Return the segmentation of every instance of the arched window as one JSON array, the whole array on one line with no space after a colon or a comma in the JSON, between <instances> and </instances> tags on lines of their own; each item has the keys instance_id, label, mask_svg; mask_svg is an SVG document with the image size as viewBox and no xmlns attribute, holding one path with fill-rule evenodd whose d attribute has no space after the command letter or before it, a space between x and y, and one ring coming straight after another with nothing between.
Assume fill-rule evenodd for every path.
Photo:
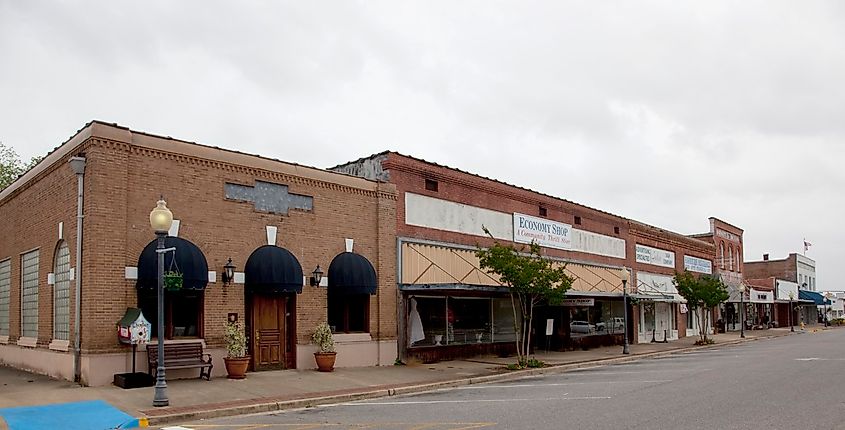
<instances>
[{"instance_id":1,"label":"arched window","mask_svg":"<svg viewBox=\"0 0 845 430\"><path fill-rule=\"evenodd\" d=\"M737 272L741 272L741 268L742 256L741 249L738 245L736 252L736 270Z\"/></svg>"},{"instance_id":2,"label":"arched window","mask_svg":"<svg viewBox=\"0 0 845 430\"><path fill-rule=\"evenodd\" d=\"M350 252L344 252L336 256L331 262L328 272L327 310L328 320L333 332L349 333L356 332L369 332L370 314L370 296L377 292L377 282L376 273L371 263L363 256Z\"/></svg>"},{"instance_id":3,"label":"arched window","mask_svg":"<svg viewBox=\"0 0 845 430\"><path fill-rule=\"evenodd\" d=\"M719 258L720 262L720 266L723 270L725 267L725 255L724 242L720 242L720 254Z\"/></svg>"},{"instance_id":4,"label":"arched window","mask_svg":"<svg viewBox=\"0 0 845 430\"><path fill-rule=\"evenodd\" d=\"M733 248L733 247L734 246L730 245L729 244L728 252L729 266L729 270L732 271L734 270Z\"/></svg>"},{"instance_id":5,"label":"arched window","mask_svg":"<svg viewBox=\"0 0 845 430\"><path fill-rule=\"evenodd\" d=\"M177 248L174 252L165 253L164 268L168 271L178 271L182 276L181 286L173 289L165 288L163 315L165 332L163 336L167 339L183 337L194 338L204 338L204 290L208 283L208 268L207 261L200 248L190 241L177 237L167 236L164 244L165 248ZM155 337L159 336L157 324L158 312L157 299L158 268L157 263L157 240L152 240L142 251L138 260L138 277L136 284L138 295L138 305L147 321L152 323L151 336Z\"/></svg>"},{"instance_id":6,"label":"arched window","mask_svg":"<svg viewBox=\"0 0 845 430\"><path fill-rule=\"evenodd\" d=\"M70 316L70 256L69 249L65 241L61 241L58 246L55 254L53 270L55 282L54 286L53 327L53 339L62 340L69 340Z\"/></svg>"}]
</instances>

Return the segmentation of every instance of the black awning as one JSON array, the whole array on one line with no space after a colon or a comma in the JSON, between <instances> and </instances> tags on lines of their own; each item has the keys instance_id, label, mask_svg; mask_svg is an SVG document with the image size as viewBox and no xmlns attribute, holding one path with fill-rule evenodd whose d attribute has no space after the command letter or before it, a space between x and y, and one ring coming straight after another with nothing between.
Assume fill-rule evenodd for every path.
<instances>
[{"instance_id":1,"label":"black awning","mask_svg":"<svg viewBox=\"0 0 845 430\"><path fill-rule=\"evenodd\" d=\"M328 292L332 295L375 294L377 289L377 282L375 270L370 262L364 256L350 252L344 252L336 256L332 261L328 270Z\"/></svg>"},{"instance_id":2,"label":"black awning","mask_svg":"<svg viewBox=\"0 0 845 430\"><path fill-rule=\"evenodd\" d=\"M303 275L301 266L297 259L287 249L271 245L264 245L255 250L248 259L245 266L245 288L252 292L269 293L285 293L290 292L301 293L303 285Z\"/></svg>"},{"instance_id":3,"label":"black awning","mask_svg":"<svg viewBox=\"0 0 845 430\"><path fill-rule=\"evenodd\" d=\"M176 247L175 252L165 253L164 271L168 271L172 267L177 267L183 275L183 282L182 289L193 290L201 290L205 288L208 282L208 266L204 255L200 249L190 241L181 238L168 236L165 240L165 248ZM149 243L143 250L138 261L138 277L136 285L138 289L156 289L158 272L156 247L157 249L157 239ZM170 266L175 254L176 265Z\"/></svg>"}]
</instances>

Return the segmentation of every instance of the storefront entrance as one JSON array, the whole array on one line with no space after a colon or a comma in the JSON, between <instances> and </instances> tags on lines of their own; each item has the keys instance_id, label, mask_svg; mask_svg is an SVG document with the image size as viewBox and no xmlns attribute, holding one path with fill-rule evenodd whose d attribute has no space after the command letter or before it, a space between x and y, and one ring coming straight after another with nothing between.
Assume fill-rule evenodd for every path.
<instances>
[{"instance_id":1,"label":"storefront entrance","mask_svg":"<svg viewBox=\"0 0 845 430\"><path fill-rule=\"evenodd\" d=\"M250 355L253 357L252 370L264 370L283 369L292 367L292 363L288 361L289 344L286 320L288 301L287 297L258 295L253 295L252 300L250 325L251 329Z\"/></svg>"},{"instance_id":2,"label":"storefront entrance","mask_svg":"<svg viewBox=\"0 0 845 430\"><path fill-rule=\"evenodd\" d=\"M257 248L250 256L245 266L245 303L247 315L247 332L249 353L252 357L250 370L290 369L296 367L295 319L296 311L296 296L302 291L303 279L301 266L294 256L286 249L270 245Z\"/></svg>"}]
</instances>

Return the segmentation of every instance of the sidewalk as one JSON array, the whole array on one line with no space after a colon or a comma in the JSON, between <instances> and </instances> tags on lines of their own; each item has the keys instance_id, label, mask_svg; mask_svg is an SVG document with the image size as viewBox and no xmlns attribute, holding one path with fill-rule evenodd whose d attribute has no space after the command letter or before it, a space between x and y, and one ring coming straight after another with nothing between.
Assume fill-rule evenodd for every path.
<instances>
[{"instance_id":1,"label":"sidewalk","mask_svg":"<svg viewBox=\"0 0 845 430\"><path fill-rule=\"evenodd\" d=\"M311 370L291 370L248 373L247 379L239 381L216 377L210 381L196 379L168 381L169 407L152 408L153 387L124 390L115 386L97 387L81 387L69 382L58 381L0 366L0 408L38 405L86 400L103 400L134 417L141 418L140 425L156 426L178 421L297 408L315 405L425 391L439 388L516 378L539 374L557 373L581 367L615 363L695 349L696 336L667 343L631 344L631 354L623 357L620 346L596 348L585 351L550 352L538 351L535 357L551 367L518 371L507 371L504 367L515 359L490 356L428 364L359 368L340 368L331 373L322 373ZM790 334L789 328L746 332L746 339L740 339L738 332L714 335L717 346ZM5 428L0 419L0 429Z\"/></svg>"}]
</instances>

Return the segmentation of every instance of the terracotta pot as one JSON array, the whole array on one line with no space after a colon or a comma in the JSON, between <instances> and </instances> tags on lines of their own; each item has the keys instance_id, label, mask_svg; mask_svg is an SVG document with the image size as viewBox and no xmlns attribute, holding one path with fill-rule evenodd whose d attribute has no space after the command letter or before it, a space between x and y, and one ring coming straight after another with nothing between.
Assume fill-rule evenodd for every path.
<instances>
[{"instance_id":1,"label":"terracotta pot","mask_svg":"<svg viewBox=\"0 0 845 430\"><path fill-rule=\"evenodd\" d=\"M316 352L314 353L316 364L317 362L318 371L325 372L329 372L333 371L334 366L336 358L336 352Z\"/></svg>"},{"instance_id":2,"label":"terracotta pot","mask_svg":"<svg viewBox=\"0 0 845 430\"><path fill-rule=\"evenodd\" d=\"M227 377L230 379L243 379L246 377L245 374L249 365L250 361L250 356L246 356L242 357L224 357L225 366L228 374Z\"/></svg>"}]
</instances>

